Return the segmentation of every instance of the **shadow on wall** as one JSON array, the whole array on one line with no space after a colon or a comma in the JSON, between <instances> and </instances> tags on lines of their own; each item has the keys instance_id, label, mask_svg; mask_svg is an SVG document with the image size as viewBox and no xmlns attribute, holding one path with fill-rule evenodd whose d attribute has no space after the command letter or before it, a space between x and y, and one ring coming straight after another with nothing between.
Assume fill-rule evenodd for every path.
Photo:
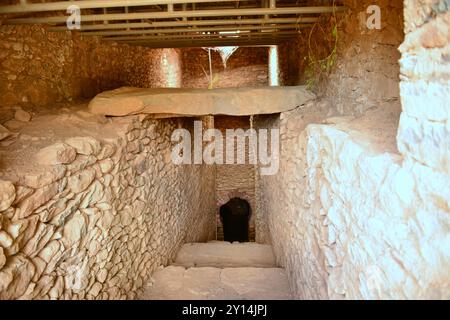
<instances>
[{"instance_id":1,"label":"shadow on wall","mask_svg":"<svg viewBox=\"0 0 450 320\"><path fill-rule=\"evenodd\" d=\"M227 241L232 242L236 241L241 242L249 242L249 222L251 214L251 207L247 201L239 198L233 198L225 204L220 207L220 216L223 224L224 240Z\"/></svg>"}]
</instances>

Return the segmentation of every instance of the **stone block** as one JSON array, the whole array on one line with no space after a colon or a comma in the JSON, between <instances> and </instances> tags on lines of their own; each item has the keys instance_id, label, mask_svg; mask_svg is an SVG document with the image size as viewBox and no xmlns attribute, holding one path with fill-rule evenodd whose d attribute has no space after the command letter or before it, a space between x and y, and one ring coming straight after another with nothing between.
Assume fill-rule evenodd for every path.
<instances>
[{"instance_id":1,"label":"stone block","mask_svg":"<svg viewBox=\"0 0 450 320\"><path fill-rule=\"evenodd\" d=\"M401 95L403 110L406 114L421 120L427 120L440 122L444 122L450 119L450 83L446 82L430 81L421 80L413 82L403 81L400 83Z\"/></svg>"},{"instance_id":2,"label":"stone block","mask_svg":"<svg viewBox=\"0 0 450 320\"><path fill-rule=\"evenodd\" d=\"M416 118L403 113L401 116L397 138L399 151L404 155L412 158L437 170L448 172L450 171L450 132L448 126L442 122L434 122Z\"/></svg>"}]
</instances>

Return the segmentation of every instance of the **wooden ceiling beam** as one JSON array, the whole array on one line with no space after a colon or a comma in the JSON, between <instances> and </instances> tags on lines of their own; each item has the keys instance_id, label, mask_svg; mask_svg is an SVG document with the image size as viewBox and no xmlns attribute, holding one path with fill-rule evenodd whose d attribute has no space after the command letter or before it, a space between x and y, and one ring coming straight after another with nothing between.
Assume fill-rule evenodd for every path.
<instances>
[{"instance_id":1,"label":"wooden ceiling beam","mask_svg":"<svg viewBox=\"0 0 450 320\"><path fill-rule=\"evenodd\" d=\"M116 7L150 6L151 5L170 5L177 4L198 3L202 3L239 1L243 0L85 0L81 1L64 1L41 3L29 3L14 5L0 6L0 14L18 13L37 12L62 11L66 11L69 6L76 5L81 9L111 8Z\"/></svg>"},{"instance_id":2,"label":"wooden ceiling beam","mask_svg":"<svg viewBox=\"0 0 450 320\"><path fill-rule=\"evenodd\" d=\"M88 24L81 25L81 31L90 31L124 29L131 28L129 29L150 28L173 27L213 26L228 25L240 25L259 24L263 25L270 24L299 24L314 23L319 19L316 17L299 17L295 18L275 18L263 19L265 18L257 19L230 19L220 20L216 19L212 20L199 20L177 21L164 21L148 22L126 23L113 23L105 25L103 24ZM50 27L48 31L67 31L67 26L62 26Z\"/></svg>"},{"instance_id":3,"label":"wooden ceiling beam","mask_svg":"<svg viewBox=\"0 0 450 320\"><path fill-rule=\"evenodd\" d=\"M282 15L305 14L316 14L338 12L344 11L347 8L343 6L323 6L319 7L294 7L272 8L233 9L200 10L184 11L175 11L132 13L89 14L81 15L81 22L101 21L124 20L155 19L195 18L214 17L247 16ZM53 24L66 23L67 16L55 16L53 17L42 17L20 18L6 19L5 24Z\"/></svg>"}]
</instances>

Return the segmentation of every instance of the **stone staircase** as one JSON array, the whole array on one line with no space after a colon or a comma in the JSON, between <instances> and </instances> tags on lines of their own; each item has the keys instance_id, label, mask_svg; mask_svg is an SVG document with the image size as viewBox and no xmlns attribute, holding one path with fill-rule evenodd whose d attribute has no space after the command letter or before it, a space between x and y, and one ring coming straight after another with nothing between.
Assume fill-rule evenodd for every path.
<instances>
[{"instance_id":1,"label":"stone staircase","mask_svg":"<svg viewBox=\"0 0 450 320\"><path fill-rule=\"evenodd\" d=\"M140 299L148 300L271 300L292 299L287 277L284 269L277 268L271 246L252 243L232 243L215 241L206 243L191 243L183 245L172 265L161 269L154 273L151 281L146 286Z\"/></svg>"}]
</instances>

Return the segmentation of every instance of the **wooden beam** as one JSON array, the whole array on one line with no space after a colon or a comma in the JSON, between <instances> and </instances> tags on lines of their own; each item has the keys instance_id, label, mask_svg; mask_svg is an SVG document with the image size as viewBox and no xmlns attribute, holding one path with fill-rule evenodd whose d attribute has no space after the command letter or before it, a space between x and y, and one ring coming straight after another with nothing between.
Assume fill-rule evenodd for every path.
<instances>
[{"instance_id":1,"label":"wooden beam","mask_svg":"<svg viewBox=\"0 0 450 320\"><path fill-rule=\"evenodd\" d=\"M262 32L227 34L221 34L217 33L213 34L199 34L177 35L170 35L148 36L133 36L102 38L102 40L107 41L132 41L163 40L203 39L216 39L221 40L232 39L236 39L240 38L245 39L282 36L290 36L298 34L298 31L282 31L280 32Z\"/></svg>"},{"instance_id":2,"label":"wooden beam","mask_svg":"<svg viewBox=\"0 0 450 320\"><path fill-rule=\"evenodd\" d=\"M310 24L305 24L301 25L297 24L284 24L280 25L276 25L272 26L268 25L246 26L220 27L194 28L172 28L141 30L132 30L114 31L92 32L82 32L82 35L87 36L109 36L132 35L156 34L165 33L181 33L204 32L236 31L239 30L243 31L254 30L260 30L283 29L298 29L307 27L312 25Z\"/></svg>"},{"instance_id":3,"label":"wooden beam","mask_svg":"<svg viewBox=\"0 0 450 320\"><path fill-rule=\"evenodd\" d=\"M66 11L68 6L72 5L76 5L81 9L107 8L118 7L131 7L136 6L159 5L171 5L176 4L197 3L220 2L230 2L231 0L94 0L72 1L64 1L40 3L27 3L23 0L21 0L21 4L15 5L0 6L0 14L15 13L40 12L57 11ZM232 0L234 1L242 1L240 0Z\"/></svg>"},{"instance_id":4,"label":"wooden beam","mask_svg":"<svg viewBox=\"0 0 450 320\"><path fill-rule=\"evenodd\" d=\"M293 7L277 8L273 9L269 8L254 8L250 9L202 10L190 11L158 12L131 13L107 14L81 15L81 22L112 20L125 20L148 19L170 19L188 17L186 18L193 17L199 18L204 17L212 17L266 15L266 14L273 15L307 14L331 13L335 11L337 12L344 11L346 7L321 6L323 7ZM42 17L24 18L8 19L4 22L7 24L43 24L47 23L52 24L65 23L67 18L66 16L58 16L54 17Z\"/></svg>"},{"instance_id":5,"label":"wooden beam","mask_svg":"<svg viewBox=\"0 0 450 320\"><path fill-rule=\"evenodd\" d=\"M129 29L148 28L171 27L194 26L208 26L231 25L263 24L293 24L314 23L319 19L316 17L299 17L297 18L271 18L267 20L265 19L247 19L207 20L172 21L145 22L129 23L111 23L107 25L97 24L81 25L81 31L102 30ZM67 31L67 26L58 26L56 27L52 27L47 30L51 31Z\"/></svg>"},{"instance_id":6,"label":"wooden beam","mask_svg":"<svg viewBox=\"0 0 450 320\"><path fill-rule=\"evenodd\" d=\"M262 39L246 40L232 39L224 41L216 40L193 40L185 39L187 40L169 41L164 41L156 42L158 41L136 42L130 42L132 43L122 42L125 44L136 46L142 46L152 48L170 48L193 47L197 47L236 46L245 47L277 45L289 40L289 38L279 37L281 38L272 38Z\"/></svg>"}]
</instances>

